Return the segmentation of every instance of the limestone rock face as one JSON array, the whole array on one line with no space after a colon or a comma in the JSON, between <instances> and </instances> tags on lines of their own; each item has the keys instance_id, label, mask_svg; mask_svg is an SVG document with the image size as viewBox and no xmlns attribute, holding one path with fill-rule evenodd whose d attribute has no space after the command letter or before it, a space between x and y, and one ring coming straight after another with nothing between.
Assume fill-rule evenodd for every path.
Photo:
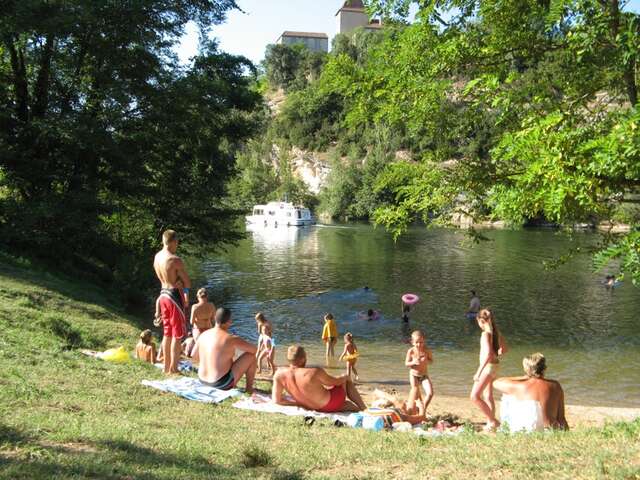
<instances>
[{"instance_id":1,"label":"limestone rock face","mask_svg":"<svg viewBox=\"0 0 640 480\"><path fill-rule=\"evenodd\" d=\"M325 184L328 176L331 170L328 160L328 154L324 152L317 152L307 151L293 146L286 154L294 176L299 179L302 180L312 194L317 195ZM274 144L271 156L271 161L275 169L279 169L283 155L279 146Z\"/></svg>"}]
</instances>

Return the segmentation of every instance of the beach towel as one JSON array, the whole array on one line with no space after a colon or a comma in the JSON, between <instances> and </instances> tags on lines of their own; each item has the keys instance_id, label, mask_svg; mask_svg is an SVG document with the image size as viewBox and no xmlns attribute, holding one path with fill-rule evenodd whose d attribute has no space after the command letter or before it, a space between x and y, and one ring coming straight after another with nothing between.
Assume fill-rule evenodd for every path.
<instances>
[{"instance_id":1,"label":"beach towel","mask_svg":"<svg viewBox=\"0 0 640 480\"><path fill-rule=\"evenodd\" d=\"M229 398L241 395L241 390L235 389L224 391L208 386L203 385L198 379L185 377L174 379L169 379L157 381L143 380L141 383L146 386L165 392L172 393L189 400L207 403L219 403Z\"/></svg>"},{"instance_id":2,"label":"beach towel","mask_svg":"<svg viewBox=\"0 0 640 480\"><path fill-rule=\"evenodd\" d=\"M501 401L500 408L502 425L501 430L506 430L512 433L517 432L525 432L544 431L543 415L540 403L534 400L520 400L510 395L503 395Z\"/></svg>"},{"instance_id":3,"label":"beach towel","mask_svg":"<svg viewBox=\"0 0 640 480\"><path fill-rule=\"evenodd\" d=\"M299 416L319 418L326 418L334 421L338 420L345 424L350 412L328 414L306 409L301 407L293 406L288 406L278 405L272 402L271 397L263 394L256 394L250 397L246 397L234 403L233 407L241 409L261 412L266 413L277 413L289 416Z\"/></svg>"}]
</instances>

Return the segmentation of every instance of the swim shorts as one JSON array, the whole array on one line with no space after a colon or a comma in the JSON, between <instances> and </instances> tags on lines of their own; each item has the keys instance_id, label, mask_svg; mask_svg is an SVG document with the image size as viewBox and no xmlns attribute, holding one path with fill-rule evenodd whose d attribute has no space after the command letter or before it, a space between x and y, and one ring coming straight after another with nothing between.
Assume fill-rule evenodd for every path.
<instances>
[{"instance_id":1,"label":"swim shorts","mask_svg":"<svg viewBox=\"0 0 640 480\"><path fill-rule=\"evenodd\" d=\"M317 410L320 412L329 413L337 412L341 411L344 406L346 399L346 389L342 386L336 386L329 390L330 398L327 404L322 408Z\"/></svg>"},{"instance_id":2,"label":"swim shorts","mask_svg":"<svg viewBox=\"0 0 640 480\"><path fill-rule=\"evenodd\" d=\"M230 370L215 382L207 382L201 379L200 378L200 382L204 385L212 387L217 389L224 390L229 390L234 387L235 381L233 374L234 373Z\"/></svg>"},{"instance_id":3,"label":"swim shorts","mask_svg":"<svg viewBox=\"0 0 640 480\"><path fill-rule=\"evenodd\" d=\"M180 291L176 288L170 289L161 289L160 300L159 299L161 316L163 320L163 332L164 336L181 339L186 335L186 327L185 329L186 320Z\"/></svg>"}]
</instances>

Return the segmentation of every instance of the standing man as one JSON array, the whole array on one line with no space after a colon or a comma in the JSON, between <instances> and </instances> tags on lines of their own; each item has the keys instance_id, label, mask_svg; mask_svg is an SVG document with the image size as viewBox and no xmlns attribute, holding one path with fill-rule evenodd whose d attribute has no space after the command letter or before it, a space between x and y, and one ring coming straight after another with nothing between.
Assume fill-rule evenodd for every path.
<instances>
[{"instance_id":1,"label":"standing man","mask_svg":"<svg viewBox=\"0 0 640 480\"><path fill-rule=\"evenodd\" d=\"M178 241L176 231L168 230L163 233L163 249L155 255L154 268L161 285L161 292L159 300L161 316L163 320L163 332L162 349L165 374L179 373L178 366L181 350L181 338L186 335L186 328L185 305L189 305L189 293L191 282L181 258L176 255ZM178 285L179 281L183 288L182 293Z\"/></svg>"},{"instance_id":2,"label":"standing man","mask_svg":"<svg viewBox=\"0 0 640 480\"><path fill-rule=\"evenodd\" d=\"M479 298L477 295L475 289L470 291L472 297L470 301L469 309L466 313L466 316L470 319L475 319L477 315L481 308L481 303Z\"/></svg>"}]
</instances>

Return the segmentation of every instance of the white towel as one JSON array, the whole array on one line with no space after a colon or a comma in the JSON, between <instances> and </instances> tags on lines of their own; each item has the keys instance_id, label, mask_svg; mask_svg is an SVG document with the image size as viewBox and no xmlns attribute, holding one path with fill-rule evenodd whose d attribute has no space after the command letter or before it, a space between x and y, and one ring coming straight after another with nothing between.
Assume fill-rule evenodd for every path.
<instances>
[{"instance_id":1,"label":"white towel","mask_svg":"<svg viewBox=\"0 0 640 480\"><path fill-rule=\"evenodd\" d=\"M544 427L542 410L539 402L534 400L520 400L510 395L502 395L500 411L502 424L508 427L509 431L513 433L522 431L526 432L543 431Z\"/></svg>"},{"instance_id":2,"label":"white towel","mask_svg":"<svg viewBox=\"0 0 640 480\"><path fill-rule=\"evenodd\" d=\"M250 397L246 397L234 403L233 407L241 409L261 412L266 413L278 413L290 416L309 416L317 418L327 418L333 420L338 420L345 423L350 413L335 413L331 414L319 412L295 406L284 406L273 403L270 396L256 393Z\"/></svg>"}]
</instances>

